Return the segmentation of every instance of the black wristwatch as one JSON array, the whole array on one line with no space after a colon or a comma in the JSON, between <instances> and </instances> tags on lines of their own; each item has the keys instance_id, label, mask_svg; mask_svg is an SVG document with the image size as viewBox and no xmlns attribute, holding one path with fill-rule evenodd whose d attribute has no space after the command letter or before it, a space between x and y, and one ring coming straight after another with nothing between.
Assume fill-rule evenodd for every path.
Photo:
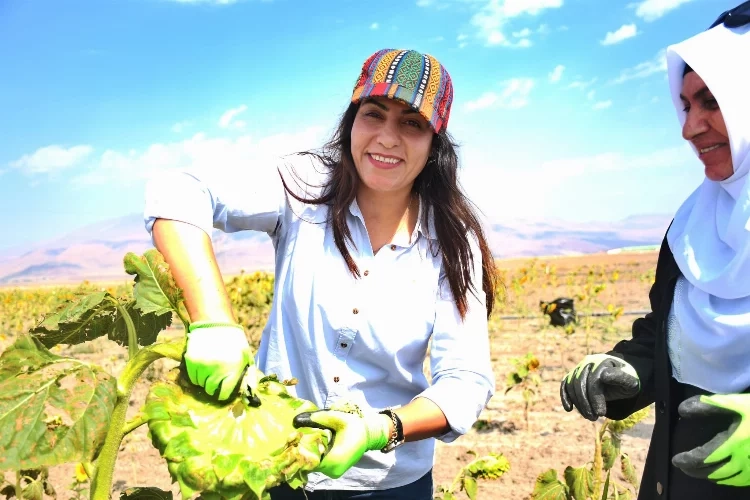
<instances>
[{"instance_id":1,"label":"black wristwatch","mask_svg":"<svg viewBox=\"0 0 750 500\"><path fill-rule=\"evenodd\" d=\"M378 413L387 415L392 421L394 425L394 430L384 448L379 451L386 453L393 451L396 448L404 443L404 439L403 426L401 421L397 414L390 408L386 408Z\"/></svg>"}]
</instances>

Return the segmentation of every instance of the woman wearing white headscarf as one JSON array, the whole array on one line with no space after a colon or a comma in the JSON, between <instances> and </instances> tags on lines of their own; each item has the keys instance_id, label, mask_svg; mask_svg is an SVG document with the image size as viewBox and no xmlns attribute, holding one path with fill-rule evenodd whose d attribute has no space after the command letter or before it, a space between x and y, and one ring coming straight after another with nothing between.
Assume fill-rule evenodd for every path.
<instances>
[{"instance_id":1,"label":"woman wearing white headscarf","mask_svg":"<svg viewBox=\"0 0 750 500\"><path fill-rule=\"evenodd\" d=\"M652 312L634 322L631 339L618 343L610 353L586 356L561 382L561 401L568 412L574 407L590 421L603 416L618 420L656 402L656 419L638 499L750 499L750 175L750 1L722 15L710 29L666 50L670 88L684 136L704 164L705 179L679 208L662 244L650 298Z\"/></svg>"}]
</instances>

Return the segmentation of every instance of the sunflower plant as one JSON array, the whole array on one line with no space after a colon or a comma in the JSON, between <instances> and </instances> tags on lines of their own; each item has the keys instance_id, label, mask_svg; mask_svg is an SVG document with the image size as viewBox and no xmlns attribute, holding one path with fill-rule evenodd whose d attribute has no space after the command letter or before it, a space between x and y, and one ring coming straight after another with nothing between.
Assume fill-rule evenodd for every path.
<instances>
[{"instance_id":1,"label":"sunflower plant","mask_svg":"<svg viewBox=\"0 0 750 500\"><path fill-rule=\"evenodd\" d=\"M144 406L131 421L125 418L135 383L151 363L164 357L181 363L185 345L184 337L166 341L157 338L177 317L186 332L190 322L181 292L160 252L151 249L141 256L129 252L124 259L125 272L134 276L133 293L122 299L105 290L88 293L63 305L10 345L0 357L0 472L15 471L15 484L0 484L0 494L33 500L53 492L46 480L47 468L66 463L80 463L76 483L89 481L89 497L93 500L109 500L112 490L113 472L123 436L146 424L154 445L164 458L173 481L178 482L183 498L268 500L269 489L284 482L297 489L306 483L308 473L318 466L331 441L330 431L310 428L295 429L291 423L296 414L317 409L313 403L292 396L286 387L294 381L279 382L273 374L262 374L257 390L250 399L241 385L229 399L220 402L189 382L181 364L151 385ZM128 349L128 362L116 377L94 364L51 352L53 346L81 344L105 336ZM171 498L171 493L147 486L125 489L122 498Z\"/></svg>"}]
</instances>

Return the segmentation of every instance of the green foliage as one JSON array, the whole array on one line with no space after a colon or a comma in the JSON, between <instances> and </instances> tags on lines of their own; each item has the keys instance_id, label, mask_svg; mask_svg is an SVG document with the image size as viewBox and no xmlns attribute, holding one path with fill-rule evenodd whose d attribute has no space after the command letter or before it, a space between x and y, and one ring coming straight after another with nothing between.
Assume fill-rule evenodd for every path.
<instances>
[{"instance_id":1,"label":"green foliage","mask_svg":"<svg viewBox=\"0 0 750 500\"><path fill-rule=\"evenodd\" d=\"M312 403L292 397L282 383L272 376L262 378L257 393L262 405L252 407L240 391L233 402L219 403L188 381L183 371L177 369L151 387L146 408L127 423L125 418L134 384L154 360L164 357L180 362L185 348L184 338L166 342L157 342L158 333L169 325L175 314L187 328L189 321L181 293L160 253L153 249L140 256L126 254L124 261L126 271L135 276L131 294L116 295L112 290L95 290L67 297L27 335L21 335L0 357L0 471L18 470L16 484L0 485L3 494L39 500L47 485L40 478L48 466L78 461L85 470L71 489L79 499L90 476L91 500L109 500L116 457L125 434L148 422L154 443L167 460L170 472L186 496L196 493L209 500L222 498L267 499L267 488L287 481L294 489L305 484L307 473L318 465L329 444L330 431L315 429L293 430L292 421L294 414L316 408ZM117 379L93 364L51 353L47 348L63 344L80 344L104 336L129 347L129 360ZM148 487L128 490L120 497L166 500L172 494Z\"/></svg>"},{"instance_id":2,"label":"green foliage","mask_svg":"<svg viewBox=\"0 0 750 500\"><path fill-rule=\"evenodd\" d=\"M187 326L189 322L189 317L184 305L183 292L176 284L167 264L161 254L155 250L149 250L141 257L129 252L124 259L125 272L135 276L134 294L136 298L136 308L145 314L152 313L158 315L177 314Z\"/></svg>"},{"instance_id":3,"label":"green foliage","mask_svg":"<svg viewBox=\"0 0 750 500\"><path fill-rule=\"evenodd\" d=\"M586 466L575 468L568 466L564 472L565 481L568 487L571 497L576 500L584 500L591 497L594 494L595 488L593 471Z\"/></svg>"},{"instance_id":4,"label":"green foliage","mask_svg":"<svg viewBox=\"0 0 750 500\"><path fill-rule=\"evenodd\" d=\"M88 282L84 282L75 286L44 287L0 289L0 346L8 347L1 342L10 339L9 344L19 336L27 333L32 328L40 322L44 315L58 310L65 305L80 298L85 295L103 291L117 297L125 297L131 295L132 285L96 286Z\"/></svg>"},{"instance_id":5,"label":"green foliage","mask_svg":"<svg viewBox=\"0 0 750 500\"><path fill-rule=\"evenodd\" d=\"M130 320L135 323L137 343L142 346L150 345L154 343L159 332L171 324L172 313L144 312L136 306L136 300L131 300L123 304L108 292L101 291L84 296L80 300L67 303L55 313L49 315L30 331L45 347L50 348L60 344L76 345L105 336L123 346L129 345L128 321L124 315L128 314Z\"/></svg>"},{"instance_id":6,"label":"green foliage","mask_svg":"<svg viewBox=\"0 0 750 500\"><path fill-rule=\"evenodd\" d=\"M226 287L238 323L244 327L252 348L257 350L260 342L262 331L267 321L274 295L274 278L273 274L262 272L256 272L249 274L242 273L229 280Z\"/></svg>"},{"instance_id":7,"label":"green foliage","mask_svg":"<svg viewBox=\"0 0 750 500\"><path fill-rule=\"evenodd\" d=\"M0 356L0 450L0 470L25 470L71 462L92 460L105 439L116 397L116 380L96 366L71 358L58 356L48 351L37 338L26 336L20 338Z\"/></svg>"},{"instance_id":8,"label":"green foliage","mask_svg":"<svg viewBox=\"0 0 750 500\"><path fill-rule=\"evenodd\" d=\"M518 387L522 390L522 394L524 401L524 416L527 430L529 427L529 410L535 401L538 394L538 389L541 384L541 378L539 374L540 363L537 357L531 353L527 353L523 358L514 358L510 360L513 366L513 370L506 375L506 394L513 389Z\"/></svg>"},{"instance_id":9,"label":"green foliage","mask_svg":"<svg viewBox=\"0 0 750 500\"><path fill-rule=\"evenodd\" d=\"M571 498L570 493L570 488L566 483L559 480L555 469L549 469L541 474L537 477L533 493L531 498L534 500L568 500Z\"/></svg>"},{"instance_id":10,"label":"green foliage","mask_svg":"<svg viewBox=\"0 0 750 500\"><path fill-rule=\"evenodd\" d=\"M634 413L622 420L608 420L608 426L610 431L615 435L619 435L633 428L637 424L649 416L650 412L649 408L647 407Z\"/></svg>"},{"instance_id":11,"label":"green foliage","mask_svg":"<svg viewBox=\"0 0 750 500\"><path fill-rule=\"evenodd\" d=\"M630 499L638 489L637 473L627 454L621 452L621 439L623 433L648 416L649 412L647 408L619 421L606 419L596 434L594 457L593 461L576 468L569 466L564 470L564 482L557 478L557 470L549 469L538 476L532 496L533 500L588 500L594 498L605 500L623 500ZM622 474L627 484L623 485L612 478L611 473L619 457Z\"/></svg>"},{"instance_id":12,"label":"green foliage","mask_svg":"<svg viewBox=\"0 0 750 500\"><path fill-rule=\"evenodd\" d=\"M39 469L23 470L17 472L15 484L4 482L2 476L0 476L0 494L8 498L14 497L25 500L43 500L44 496L57 497L56 492L49 480L47 467L40 467Z\"/></svg>"},{"instance_id":13,"label":"green foliage","mask_svg":"<svg viewBox=\"0 0 750 500\"><path fill-rule=\"evenodd\" d=\"M435 500L454 500L462 490L470 500L477 500L478 479L491 480L497 479L501 477L510 470L510 464L506 458L501 454L492 453L488 455L476 458L460 469L453 482L450 487L443 486L439 486L436 491ZM468 454L476 457L475 451L469 451Z\"/></svg>"}]
</instances>

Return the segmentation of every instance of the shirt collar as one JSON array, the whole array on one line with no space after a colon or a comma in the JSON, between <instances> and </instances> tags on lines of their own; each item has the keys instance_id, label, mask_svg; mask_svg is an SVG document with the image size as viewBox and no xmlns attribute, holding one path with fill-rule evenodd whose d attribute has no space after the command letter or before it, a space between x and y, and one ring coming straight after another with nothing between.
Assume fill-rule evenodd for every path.
<instances>
[{"instance_id":1,"label":"shirt collar","mask_svg":"<svg viewBox=\"0 0 750 500\"><path fill-rule=\"evenodd\" d=\"M429 214L426 227L422 225L423 211L426 209L425 204L420 196L419 210L418 213L417 222L413 233L411 236L411 242L416 241L418 235L421 234L425 237L431 240L437 240L437 235L435 229L434 214L431 209ZM349 206L349 210L352 215L360 219L364 226L364 219L360 209L355 198ZM402 242L397 240L393 242L398 244L407 243L402 246L408 246L408 242Z\"/></svg>"}]
</instances>

